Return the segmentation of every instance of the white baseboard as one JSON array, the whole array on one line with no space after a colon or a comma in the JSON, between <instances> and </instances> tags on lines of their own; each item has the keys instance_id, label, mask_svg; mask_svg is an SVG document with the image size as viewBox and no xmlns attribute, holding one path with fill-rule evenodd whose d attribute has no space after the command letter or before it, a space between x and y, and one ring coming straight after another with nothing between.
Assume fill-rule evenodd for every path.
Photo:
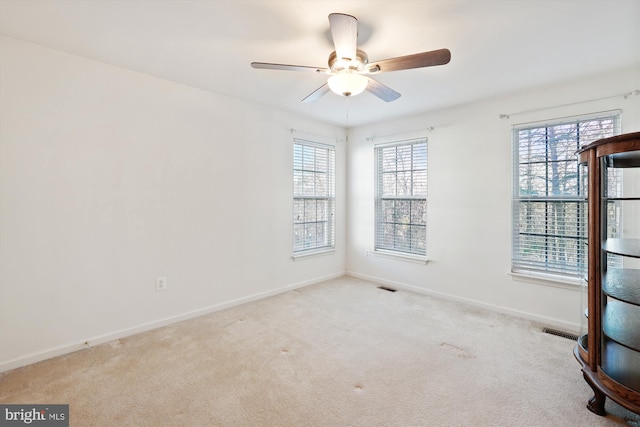
<instances>
[{"instance_id":1,"label":"white baseboard","mask_svg":"<svg viewBox=\"0 0 640 427\"><path fill-rule=\"evenodd\" d=\"M476 300L460 297L453 295L422 288L415 286L388 280L377 277L350 271L347 271L347 275L353 277L375 282L388 286L421 294L440 298L452 301L459 302L472 306L527 320L535 323L562 331L577 334L580 332L580 324L560 320L524 311L512 309L507 307L491 304Z\"/></svg>"},{"instance_id":2,"label":"white baseboard","mask_svg":"<svg viewBox=\"0 0 640 427\"><path fill-rule=\"evenodd\" d=\"M244 297L174 316L146 323L130 328L103 335L88 338L81 342L77 342L33 353L14 359L0 363L0 373L77 351L158 328L243 304L277 295L296 289L344 276L347 273L343 271L304 281Z\"/></svg>"}]
</instances>

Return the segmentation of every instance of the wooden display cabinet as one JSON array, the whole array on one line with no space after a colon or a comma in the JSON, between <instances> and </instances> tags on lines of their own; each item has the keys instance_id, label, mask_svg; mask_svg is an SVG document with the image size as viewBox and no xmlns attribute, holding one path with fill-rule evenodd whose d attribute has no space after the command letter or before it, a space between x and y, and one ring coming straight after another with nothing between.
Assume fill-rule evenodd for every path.
<instances>
[{"instance_id":1,"label":"wooden display cabinet","mask_svg":"<svg viewBox=\"0 0 640 427\"><path fill-rule=\"evenodd\" d=\"M605 415L605 401L607 397L633 412L640 414L640 132L636 132L598 140L585 146L578 151L579 162L588 166L588 213L589 217L587 295L587 333L579 338L574 354L582 366L582 371L586 381L594 391L594 396L588 403L587 408L598 415ZM613 227L613 223L620 223L622 227Z\"/></svg>"}]
</instances>

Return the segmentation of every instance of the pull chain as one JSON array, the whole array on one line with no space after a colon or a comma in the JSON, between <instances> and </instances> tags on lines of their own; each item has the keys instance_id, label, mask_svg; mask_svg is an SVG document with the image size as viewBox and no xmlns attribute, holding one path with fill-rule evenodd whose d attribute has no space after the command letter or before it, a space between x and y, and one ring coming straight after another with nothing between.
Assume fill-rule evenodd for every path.
<instances>
[{"instance_id":1,"label":"pull chain","mask_svg":"<svg viewBox=\"0 0 640 427\"><path fill-rule=\"evenodd\" d=\"M346 96L346 127L348 130L349 126L349 100L350 96Z\"/></svg>"}]
</instances>

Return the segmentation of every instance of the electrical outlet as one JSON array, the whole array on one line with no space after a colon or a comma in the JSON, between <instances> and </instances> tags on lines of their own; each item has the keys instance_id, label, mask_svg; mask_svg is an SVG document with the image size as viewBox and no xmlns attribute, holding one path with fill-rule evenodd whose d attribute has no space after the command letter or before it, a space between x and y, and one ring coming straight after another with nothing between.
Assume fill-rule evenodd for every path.
<instances>
[{"instance_id":1,"label":"electrical outlet","mask_svg":"<svg viewBox=\"0 0 640 427\"><path fill-rule=\"evenodd\" d=\"M163 291L167 289L167 278L165 277L157 277L156 280L156 291Z\"/></svg>"}]
</instances>

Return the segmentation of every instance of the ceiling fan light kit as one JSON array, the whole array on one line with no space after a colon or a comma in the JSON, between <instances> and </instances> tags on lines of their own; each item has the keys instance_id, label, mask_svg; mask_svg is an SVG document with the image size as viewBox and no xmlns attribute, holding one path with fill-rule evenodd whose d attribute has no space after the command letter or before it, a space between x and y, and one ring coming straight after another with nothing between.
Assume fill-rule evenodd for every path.
<instances>
[{"instance_id":1,"label":"ceiling fan light kit","mask_svg":"<svg viewBox=\"0 0 640 427\"><path fill-rule=\"evenodd\" d=\"M366 88L368 84L368 79L360 74L346 70L330 76L327 83L332 92L342 96L354 96L363 92Z\"/></svg>"},{"instance_id":2,"label":"ceiling fan light kit","mask_svg":"<svg viewBox=\"0 0 640 427\"><path fill-rule=\"evenodd\" d=\"M328 68L258 62L252 62L251 67L259 69L271 69L297 71L323 72L330 76L327 82L302 100L304 102L314 102L330 90L335 93L342 96L355 96L366 90L386 102L390 102L400 97L399 93L369 76L377 73L415 68L419 68L446 64L450 61L451 55L449 49L442 49L383 60L370 64L366 53L357 48L357 19L351 15L332 12L329 16L330 27L335 49L329 56L328 63Z\"/></svg>"}]
</instances>

